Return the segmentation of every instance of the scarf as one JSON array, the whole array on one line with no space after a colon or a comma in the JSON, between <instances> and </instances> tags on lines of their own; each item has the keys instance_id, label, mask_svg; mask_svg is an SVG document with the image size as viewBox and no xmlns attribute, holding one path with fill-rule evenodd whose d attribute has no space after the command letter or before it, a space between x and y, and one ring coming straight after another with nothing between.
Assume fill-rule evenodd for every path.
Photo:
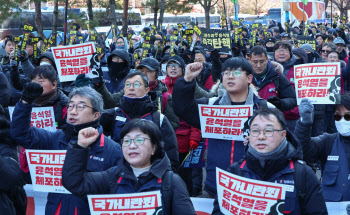
<instances>
[{"instance_id":1,"label":"scarf","mask_svg":"<svg viewBox=\"0 0 350 215\"><path fill-rule=\"evenodd\" d=\"M249 153L253 156L258 159L262 167L264 168L266 159L267 160L270 160L276 158L282 154L284 152L288 145L288 142L286 138L284 138L280 145L273 151L268 153L261 153L252 148L249 144L248 149L248 153Z\"/></svg>"},{"instance_id":2,"label":"scarf","mask_svg":"<svg viewBox=\"0 0 350 215\"><path fill-rule=\"evenodd\" d=\"M260 74L258 74L253 71L253 76L257 86L259 86L264 80L268 74L270 69L270 67L269 63L268 63L264 71Z\"/></svg>"},{"instance_id":3,"label":"scarf","mask_svg":"<svg viewBox=\"0 0 350 215\"><path fill-rule=\"evenodd\" d=\"M58 92L57 89L57 88L47 93L44 93L37 98L33 101L35 106L39 107L44 106L56 96Z\"/></svg>"},{"instance_id":4,"label":"scarf","mask_svg":"<svg viewBox=\"0 0 350 215\"><path fill-rule=\"evenodd\" d=\"M73 138L77 138L80 130L89 127L98 128L100 125L99 119L96 120L91 122L80 124L75 125L70 123L67 121L61 128L67 138L71 139Z\"/></svg>"},{"instance_id":5,"label":"scarf","mask_svg":"<svg viewBox=\"0 0 350 215\"><path fill-rule=\"evenodd\" d=\"M155 81L149 83L150 91L155 91L158 85L158 81L159 82L157 78Z\"/></svg>"},{"instance_id":6,"label":"scarf","mask_svg":"<svg viewBox=\"0 0 350 215\"><path fill-rule=\"evenodd\" d=\"M168 88L168 92L172 95L173 91L173 87L174 87L176 80L180 77L173 78L167 75L165 79L165 83Z\"/></svg>"},{"instance_id":7,"label":"scarf","mask_svg":"<svg viewBox=\"0 0 350 215\"><path fill-rule=\"evenodd\" d=\"M147 93L144 97L138 98L132 98L125 96L122 97L122 101L121 102L120 107L130 120L136 118L142 118L145 114L152 113L152 112L157 110L157 103L153 103Z\"/></svg>"}]
</instances>

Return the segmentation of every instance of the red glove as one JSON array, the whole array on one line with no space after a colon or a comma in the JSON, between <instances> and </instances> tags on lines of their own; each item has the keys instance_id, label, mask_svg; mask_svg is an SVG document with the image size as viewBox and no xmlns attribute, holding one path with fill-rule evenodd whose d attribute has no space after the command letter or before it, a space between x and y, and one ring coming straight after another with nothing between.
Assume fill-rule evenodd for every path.
<instances>
[{"instance_id":1,"label":"red glove","mask_svg":"<svg viewBox=\"0 0 350 215\"><path fill-rule=\"evenodd\" d=\"M195 149L198 147L198 142L194 140L190 140L189 144L190 142L190 148Z\"/></svg>"}]
</instances>

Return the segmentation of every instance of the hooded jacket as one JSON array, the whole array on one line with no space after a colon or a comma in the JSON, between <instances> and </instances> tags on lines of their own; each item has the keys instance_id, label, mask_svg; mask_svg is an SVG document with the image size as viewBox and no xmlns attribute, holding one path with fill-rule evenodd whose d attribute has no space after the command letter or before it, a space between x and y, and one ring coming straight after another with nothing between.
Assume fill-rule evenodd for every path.
<instances>
[{"instance_id":1,"label":"hooded jacket","mask_svg":"<svg viewBox=\"0 0 350 215\"><path fill-rule=\"evenodd\" d=\"M130 59L127 51L119 49L115 49L108 57L107 59L108 71L103 71L103 77L105 84L107 88L110 93L116 93L120 91L124 88L124 84L125 78L129 72L130 70ZM117 56L125 60L126 67L121 71L119 73L121 74L115 74L113 70L111 65L112 63L112 58L113 56Z\"/></svg>"},{"instance_id":2,"label":"hooded jacket","mask_svg":"<svg viewBox=\"0 0 350 215\"><path fill-rule=\"evenodd\" d=\"M171 191L165 192L162 185L162 181L166 181L165 175L169 171L171 171L169 160L164 152L163 152L161 157L153 161L152 165L150 170L141 174L138 178L136 178L130 165L125 159L121 159L117 166L115 166L103 172L90 172L86 171L86 166L88 154L88 150L77 147L68 149L65 162L62 171L63 185L74 194L83 198L87 195L96 194L127 194L154 191L161 191L162 197L162 206L164 215L170 215L165 212L168 211L175 215L196 215L185 184L178 175L173 174L172 182ZM167 199L171 199L171 202L166 202ZM166 196L172 194L172 197Z\"/></svg>"},{"instance_id":3,"label":"hooded jacket","mask_svg":"<svg viewBox=\"0 0 350 215\"><path fill-rule=\"evenodd\" d=\"M32 105L24 104L20 101L16 106L13 113L10 132L11 137L15 143L20 145L27 149L54 150L66 150L70 144L77 141L77 136L71 138L69 134L70 131L64 131L59 129L55 132L51 132L35 127L30 127L30 121L31 117ZM122 157L121 146L102 134L102 127L98 126L97 128L100 135L96 142L91 145L89 151L89 158L87 166L88 171L94 172L99 171L103 171L111 167L115 166ZM85 215L90 213L87 199L83 199L79 197L69 194L49 193L48 195L45 213L47 215L54 214L61 204L59 215L77 215ZM99 160L93 158L95 157L102 158Z\"/></svg>"},{"instance_id":4,"label":"hooded jacket","mask_svg":"<svg viewBox=\"0 0 350 215\"><path fill-rule=\"evenodd\" d=\"M295 188L293 192L286 192L283 214L293 214L297 215L308 214L328 214L324 198L322 192L321 187L315 174L310 167L305 164L294 164L298 161L302 159L302 150L300 144L293 134L287 130L287 146L278 157L267 160L265 162L264 168L262 167L258 158L248 152L248 146L246 147L244 160L233 164L227 170L228 172L251 179L276 183L291 185ZM295 184L295 177L305 177L300 179L301 182L306 184L304 186L300 185L302 187L306 190L296 190L300 188ZM221 214L217 198L215 199L214 206L213 215ZM295 166L297 165L299 169L304 167L305 175L295 175ZM304 199L299 199L298 192L306 193Z\"/></svg>"}]
</instances>

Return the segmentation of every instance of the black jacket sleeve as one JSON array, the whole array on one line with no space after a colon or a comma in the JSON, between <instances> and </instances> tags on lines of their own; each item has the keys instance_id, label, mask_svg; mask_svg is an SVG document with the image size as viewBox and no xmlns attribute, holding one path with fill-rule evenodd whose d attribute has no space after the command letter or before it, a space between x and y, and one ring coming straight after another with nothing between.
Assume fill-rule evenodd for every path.
<instances>
[{"instance_id":1,"label":"black jacket sleeve","mask_svg":"<svg viewBox=\"0 0 350 215\"><path fill-rule=\"evenodd\" d=\"M175 113L178 117L182 119L190 125L200 129L200 120L199 115L198 104L208 104L208 99L206 98L195 100L194 96L196 84L196 81L194 80L191 82L186 82L183 77L180 77L175 83L174 89L173 92L173 105Z\"/></svg>"},{"instance_id":2,"label":"black jacket sleeve","mask_svg":"<svg viewBox=\"0 0 350 215\"><path fill-rule=\"evenodd\" d=\"M5 74L1 72L0 73L0 105L4 106L2 107L7 107L9 105L10 101L11 91L11 87L9 82Z\"/></svg>"},{"instance_id":3,"label":"black jacket sleeve","mask_svg":"<svg viewBox=\"0 0 350 215\"><path fill-rule=\"evenodd\" d=\"M109 176L108 171L110 170L99 172L87 172L86 170L88 162L89 153L89 149L83 149L78 146L72 147L70 146L67 151L65 160L62 171L62 182L63 186L73 194L81 197L85 197L89 194L104 194L109 193Z\"/></svg>"},{"instance_id":4,"label":"black jacket sleeve","mask_svg":"<svg viewBox=\"0 0 350 215\"><path fill-rule=\"evenodd\" d=\"M307 162L308 163L312 162L316 160L321 161L321 166L323 167L327 160L327 157L331 152L334 142L335 138L337 134L330 134L326 133L316 137L311 137L312 124L307 124L300 121L300 119L299 119L296 124L295 132L294 133L302 145L303 155L303 160Z\"/></svg>"},{"instance_id":5,"label":"black jacket sleeve","mask_svg":"<svg viewBox=\"0 0 350 215\"><path fill-rule=\"evenodd\" d=\"M178 151L178 147L177 140L175 132L172 127L169 121L165 115L160 128L160 130L164 144L164 150L166 153L171 163L172 169L175 170L178 165L179 160Z\"/></svg>"},{"instance_id":6,"label":"black jacket sleeve","mask_svg":"<svg viewBox=\"0 0 350 215\"><path fill-rule=\"evenodd\" d=\"M296 94L294 89L293 87L288 80L284 75L279 75L279 79L278 96L280 98L281 104L281 111L286 111L291 110L295 107L297 106Z\"/></svg>"},{"instance_id":7,"label":"black jacket sleeve","mask_svg":"<svg viewBox=\"0 0 350 215\"><path fill-rule=\"evenodd\" d=\"M305 185L306 190L305 197L301 203L301 208L302 214L308 215L317 214L323 215L328 214L327 209L325 202L325 201L321 187L316 175L313 171L309 166L305 165L306 170L305 174L306 176L304 180L305 180L306 186Z\"/></svg>"},{"instance_id":8,"label":"black jacket sleeve","mask_svg":"<svg viewBox=\"0 0 350 215\"><path fill-rule=\"evenodd\" d=\"M172 214L177 215L196 215L196 213L192 203L188 192L185 184L179 175L175 174L173 174L173 185L174 191L173 189L172 206Z\"/></svg>"}]
</instances>

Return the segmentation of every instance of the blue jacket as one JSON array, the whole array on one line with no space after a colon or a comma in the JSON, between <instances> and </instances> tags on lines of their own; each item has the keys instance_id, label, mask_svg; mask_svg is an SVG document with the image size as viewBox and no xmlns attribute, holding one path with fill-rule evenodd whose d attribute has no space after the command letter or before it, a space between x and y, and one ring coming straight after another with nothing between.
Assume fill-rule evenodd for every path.
<instances>
[{"instance_id":1,"label":"blue jacket","mask_svg":"<svg viewBox=\"0 0 350 215\"><path fill-rule=\"evenodd\" d=\"M299 119L296 125L295 134L302 144L305 161L309 162L320 161L321 167L323 171L322 180L322 188L326 201L336 202L343 201L350 201L349 165L347 153L349 153L349 138L341 136L339 133L330 134L326 133L316 137L311 137L311 124L302 123Z\"/></svg>"},{"instance_id":2,"label":"blue jacket","mask_svg":"<svg viewBox=\"0 0 350 215\"><path fill-rule=\"evenodd\" d=\"M124 83L126 76L123 78L119 80L113 80L113 79L110 74L109 71L103 71L103 79L105 83L106 87L111 94L117 93L124 89Z\"/></svg>"},{"instance_id":3,"label":"blue jacket","mask_svg":"<svg viewBox=\"0 0 350 215\"><path fill-rule=\"evenodd\" d=\"M305 164L306 163L300 164L298 160L302 158L302 149L301 145L295 137L287 130L287 137L288 144L285 150L279 155L277 157L266 160L264 169L261 165L260 161L246 150L245 151L245 159L230 166L227 171L231 173L251 179L294 186L294 192L286 192L285 198L285 202L283 210L283 214L303 215L306 214L328 214L325 202L319 182L316 176L310 167ZM214 215L221 214L217 198L215 199L213 213ZM304 168L297 172L296 168ZM272 212L278 208L271 208L271 212Z\"/></svg>"},{"instance_id":4,"label":"blue jacket","mask_svg":"<svg viewBox=\"0 0 350 215\"><path fill-rule=\"evenodd\" d=\"M208 141L207 160L207 164L206 168L207 174L205 185L206 191L215 197L216 191L216 167L223 169L227 169L232 164L242 159L244 154L244 145L242 141L214 139L209 138ZM194 100L195 81L189 82L185 82L183 78L179 78L175 84L173 94L173 104L174 110L177 116L196 128L200 129L200 121L199 117L198 104L228 105L231 105L231 101L227 92L226 91L222 97L209 99L205 98ZM252 90L250 88L246 104L253 104L253 109L259 109L260 105L266 108L267 104L265 100L261 100L253 94Z\"/></svg>"},{"instance_id":5,"label":"blue jacket","mask_svg":"<svg viewBox=\"0 0 350 215\"><path fill-rule=\"evenodd\" d=\"M56 150L66 150L72 142L76 142L78 138L68 138L62 130L58 130L55 132L50 132L43 129L32 127L30 127L30 121L32 105L25 104L18 102L13 113L10 132L12 139L18 144L27 149ZM117 165L118 161L122 158L122 151L120 145L106 137L101 135L99 139L95 143L90 146L89 154L89 158L87 166L87 170L91 172L102 171ZM87 200L70 194L65 194L49 193L45 214L49 215L53 215L57 209L59 204L61 203L60 215L75 215L75 211L76 209L79 215L90 214L88 202ZM102 134L102 128L101 125L98 129L100 134ZM97 158L104 158L102 159L95 159Z\"/></svg>"}]
</instances>

